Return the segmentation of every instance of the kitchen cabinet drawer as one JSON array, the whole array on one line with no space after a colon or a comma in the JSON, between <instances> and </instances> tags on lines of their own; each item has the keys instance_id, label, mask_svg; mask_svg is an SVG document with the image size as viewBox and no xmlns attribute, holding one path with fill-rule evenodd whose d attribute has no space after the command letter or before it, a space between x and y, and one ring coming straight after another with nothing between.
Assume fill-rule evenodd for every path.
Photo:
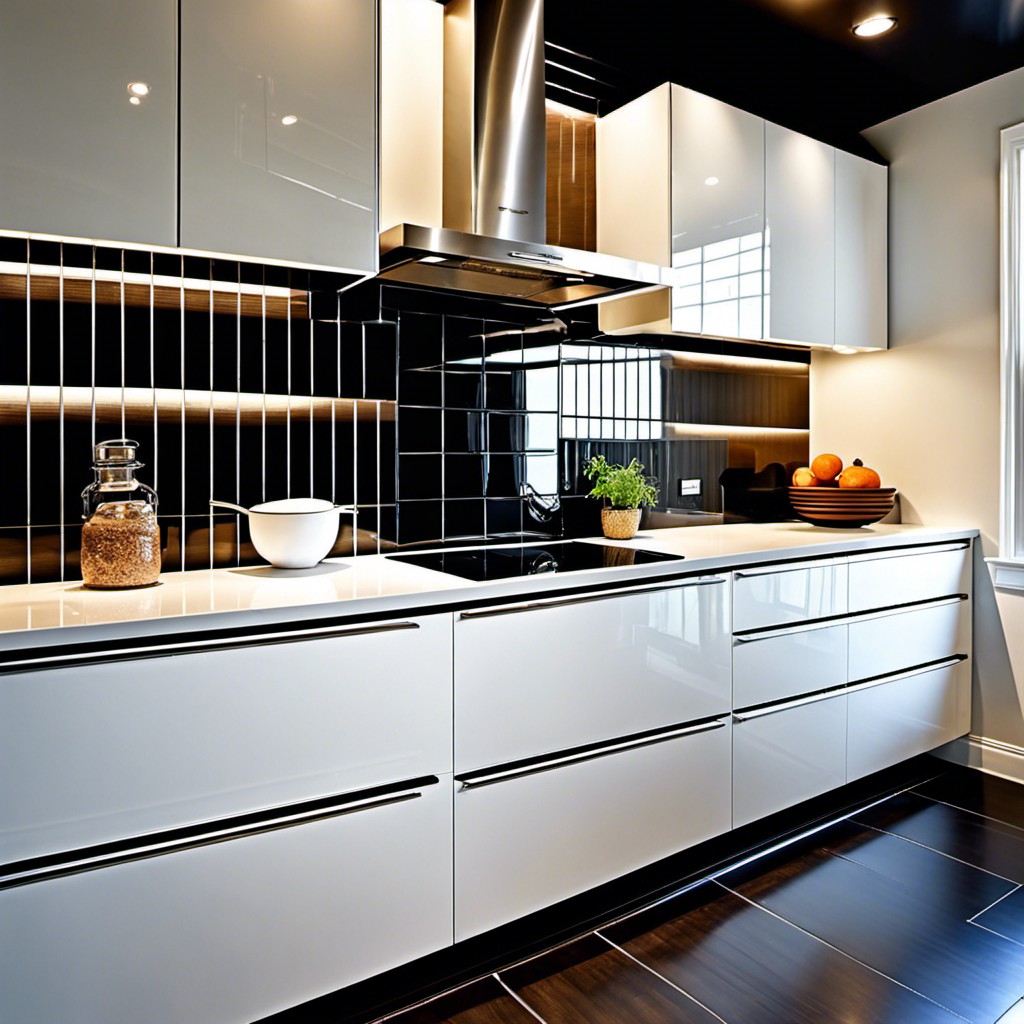
<instances>
[{"instance_id":1,"label":"kitchen cabinet drawer","mask_svg":"<svg viewBox=\"0 0 1024 1024\"><path fill-rule=\"evenodd\" d=\"M849 625L849 679L854 682L902 670L945 658L958 653L968 653L970 641L970 601L954 597L922 605L894 610L853 622Z\"/></svg>"},{"instance_id":2,"label":"kitchen cabinet drawer","mask_svg":"<svg viewBox=\"0 0 1024 1024\"><path fill-rule=\"evenodd\" d=\"M376 0L181 0L181 246L212 251L370 272L376 268Z\"/></svg>"},{"instance_id":3,"label":"kitchen cabinet drawer","mask_svg":"<svg viewBox=\"0 0 1024 1024\"><path fill-rule=\"evenodd\" d=\"M930 750L968 732L970 721L970 661L960 661L951 664L850 690L848 710L848 780L853 780Z\"/></svg>"},{"instance_id":4,"label":"kitchen cabinet drawer","mask_svg":"<svg viewBox=\"0 0 1024 1024\"><path fill-rule=\"evenodd\" d=\"M845 561L824 561L774 569L741 570L734 573L733 602L733 629L737 632L843 614L847 611L847 567Z\"/></svg>"},{"instance_id":5,"label":"kitchen cabinet drawer","mask_svg":"<svg viewBox=\"0 0 1024 1024\"><path fill-rule=\"evenodd\" d=\"M842 785L846 782L847 696L841 693L833 696L789 703L733 717L733 827L738 827Z\"/></svg>"},{"instance_id":6,"label":"kitchen cabinet drawer","mask_svg":"<svg viewBox=\"0 0 1024 1024\"><path fill-rule=\"evenodd\" d=\"M847 681L847 627L844 623L808 629L801 629L760 637L756 634L734 638L733 667L734 707L742 708L841 685Z\"/></svg>"},{"instance_id":7,"label":"kitchen cabinet drawer","mask_svg":"<svg viewBox=\"0 0 1024 1024\"><path fill-rule=\"evenodd\" d=\"M725 713L731 706L728 588L725 578L709 577L620 594L611 593L462 613L455 627L455 762L460 772Z\"/></svg>"},{"instance_id":8,"label":"kitchen cabinet drawer","mask_svg":"<svg viewBox=\"0 0 1024 1024\"><path fill-rule=\"evenodd\" d=\"M5 0L0 6L0 205L0 229L162 245L177 245L177 0L73 0ZM150 92L135 105L130 104L129 82L148 84Z\"/></svg>"},{"instance_id":9,"label":"kitchen cabinet drawer","mask_svg":"<svg viewBox=\"0 0 1024 1024\"><path fill-rule=\"evenodd\" d=\"M451 770L451 616L441 615L342 627L300 641L301 632L283 634L291 643L258 636L232 639L229 647L163 657L141 657L31 671L5 671L0 677L0 777L18 784L0 786L0 863L80 847L150 831Z\"/></svg>"},{"instance_id":10,"label":"kitchen cabinet drawer","mask_svg":"<svg viewBox=\"0 0 1024 1024\"><path fill-rule=\"evenodd\" d=\"M457 791L455 799L456 941L470 937L581 892L728 830L731 822L730 729L726 719L702 725L697 732L556 767L535 766L491 784L479 781Z\"/></svg>"},{"instance_id":11,"label":"kitchen cabinet drawer","mask_svg":"<svg viewBox=\"0 0 1024 1024\"><path fill-rule=\"evenodd\" d=\"M335 816L214 842L144 858L0 890L0 988L4 1019L21 1024L133 1021L162 1024L253 1020L365 978L452 943L452 854L451 776Z\"/></svg>"},{"instance_id":12,"label":"kitchen cabinet drawer","mask_svg":"<svg viewBox=\"0 0 1024 1024\"><path fill-rule=\"evenodd\" d=\"M962 593L971 594L971 550L969 540L948 545L851 556L849 563L849 609L852 613Z\"/></svg>"}]
</instances>

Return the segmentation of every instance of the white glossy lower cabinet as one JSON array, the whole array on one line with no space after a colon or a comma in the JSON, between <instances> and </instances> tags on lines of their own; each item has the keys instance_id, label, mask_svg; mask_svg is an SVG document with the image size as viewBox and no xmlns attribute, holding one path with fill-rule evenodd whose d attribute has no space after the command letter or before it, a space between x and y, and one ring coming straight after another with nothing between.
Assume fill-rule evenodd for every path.
<instances>
[{"instance_id":1,"label":"white glossy lower cabinet","mask_svg":"<svg viewBox=\"0 0 1024 1024\"><path fill-rule=\"evenodd\" d=\"M733 827L738 827L842 785L846 783L847 698L844 693L788 707L773 708L734 716L733 735Z\"/></svg>"},{"instance_id":2,"label":"white glossy lower cabinet","mask_svg":"<svg viewBox=\"0 0 1024 1024\"><path fill-rule=\"evenodd\" d=\"M849 625L849 680L853 682L891 673L969 651L971 610L969 601L954 597L919 606L891 610Z\"/></svg>"},{"instance_id":3,"label":"white glossy lower cabinet","mask_svg":"<svg viewBox=\"0 0 1024 1024\"><path fill-rule=\"evenodd\" d=\"M731 749L729 720L723 718L710 729L572 764L468 788L455 786L456 941L464 939L528 914L729 830L731 822Z\"/></svg>"},{"instance_id":4,"label":"white glossy lower cabinet","mask_svg":"<svg viewBox=\"0 0 1024 1024\"><path fill-rule=\"evenodd\" d=\"M842 624L809 629L798 629L775 636L734 638L733 663L734 707L741 708L842 685L847 681L847 625Z\"/></svg>"},{"instance_id":5,"label":"white glossy lower cabinet","mask_svg":"<svg viewBox=\"0 0 1024 1024\"><path fill-rule=\"evenodd\" d=\"M0 785L0 863L49 854L153 831L430 774L451 772L451 615L340 626L336 632L298 641L294 632L273 643L267 637L240 638L221 649L13 672L0 677L0 778L19 780L16 786Z\"/></svg>"},{"instance_id":6,"label":"white glossy lower cabinet","mask_svg":"<svg viewBox=\"0 0 1024 1024\"><path fill-rule=\"evenodd\" d=\"M966 733L969 729L970 661L964 661L952 665L910 675L858 689L852 687L848 699L848 779L853 780L930 750Z\"/></svg>"},{"instance_id":7,"label":"white glossy lower cabinet","mask_svg":"<svg viewBox=\"0 0 1024 1024\"><path fill-rule=\"evenodd\" d=\"M455 771L463 772L675 724L727 713L731 707L728 581L723 577L709 577L636 591L513 605L502 608L462 613L455 626Z\"/></svg>"},{"instance_id":8,"label":"white glossy lower cabinet","mask_svg":"<svg viewBox=\"0 0 1024 1024\"><path fill-rule=\"evenodd\" d=\"M248 1022L403 963L449 944L452 937L451 841L451 776L444 776L416 797L326 819L0 891L0 1016L14 1024L94 1024L98 1022L142 1022L160 1024Z\"/></svg>"}]
</instances>

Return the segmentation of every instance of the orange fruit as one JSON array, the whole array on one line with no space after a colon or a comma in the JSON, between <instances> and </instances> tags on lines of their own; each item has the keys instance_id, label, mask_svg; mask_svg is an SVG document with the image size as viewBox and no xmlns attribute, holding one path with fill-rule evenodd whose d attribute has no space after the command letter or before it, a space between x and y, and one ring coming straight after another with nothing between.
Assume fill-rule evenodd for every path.
<instances>
[{"instance_id":1,"label":"orange fruit","mask_svg":"<svg viewBox=\"0 0 1024 1024\"><path fill-rule=\"evenodd\" d=\"M881 483L879 474L874 470L864 466L860 459L856 459L852 465L843 470L839 477L839 486L843 488L879 488Z\"/></svg>"},{"instance_id":2,"label":"orange fruit","mask_svg":"<svg viewBox=\"0 0 1024 1024\"><path fill-rule=\"evenodd\" d=\"M803 487L813 487L819 485L819 480L809 467L800 467L793 472L792 482L794 486Z\"/></svg>"},{"instance_id":3,"label":"orange fruit","mask_svg":"<svg viewBox=\"0 0 1024 1024\"><path fill-rule=\"evenodd\" d=\"M835 479L843 469L843 462L837 455L827 453L816 456L811 464L811 470L820 481L829 481Z\"/></svg>"}]
</instances>

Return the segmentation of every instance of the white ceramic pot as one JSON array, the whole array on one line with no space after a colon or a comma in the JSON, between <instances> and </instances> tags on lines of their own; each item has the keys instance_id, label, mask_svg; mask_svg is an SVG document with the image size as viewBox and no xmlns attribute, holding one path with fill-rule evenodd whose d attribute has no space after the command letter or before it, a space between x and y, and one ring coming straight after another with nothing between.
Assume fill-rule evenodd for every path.
<instances>
[{"instance_id":1,"label":"white ceramic pot","mask_svg":"<svg viewBox=\"0 0 1024 1024\"><path fill-rule=\"evenodd\" d=\"M311 498L295 498L260 503L249 509L230 503L211 500L210 505L229 508L248 516L251 540L259 555L276 567L293 569L310 567L318 563L330 552L337 538L339 527L339 513L344 512L355 513L353 506L340 506L326 500Z\"/></svg>"}]
</instances>

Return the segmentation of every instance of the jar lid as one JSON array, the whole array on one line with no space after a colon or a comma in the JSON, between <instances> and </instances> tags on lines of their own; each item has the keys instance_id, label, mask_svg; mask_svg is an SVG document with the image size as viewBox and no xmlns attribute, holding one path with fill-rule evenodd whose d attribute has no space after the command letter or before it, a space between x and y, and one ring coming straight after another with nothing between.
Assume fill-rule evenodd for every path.
<instances>
[{"instance_id":1,"label":"jar lid","mask_svg":"<svg viewBox=\"0 0 1024 1024\"><path fill-rule=\"evenodd\" d=\"M136 454L140 443L127 439L112 439L97 443L94 448L94 461L98 464L116 464L125 465L137 463Z\"/></svg>"}]
</instances>

